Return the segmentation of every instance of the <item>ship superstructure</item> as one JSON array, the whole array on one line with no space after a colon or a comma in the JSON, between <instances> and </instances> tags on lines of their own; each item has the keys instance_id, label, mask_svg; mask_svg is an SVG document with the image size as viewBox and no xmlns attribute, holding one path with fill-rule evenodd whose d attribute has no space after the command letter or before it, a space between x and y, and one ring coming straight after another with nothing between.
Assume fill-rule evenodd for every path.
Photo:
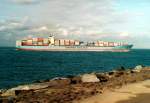
<instances>
[{"instance_id":1,"label":"ship superstructure","mask_svg":"<svg viewBox=\"0 0 150 103\"><path fill-rule=\"evenodd\" d=\"M103 41L99 40L91 42L84 42L79 40L69 39L57 39L53 36L49 36L48 38L29 38L22 40L17 40L16 43L16 48L20 50L28 50L45 51L117 51L124 52L129 51L132 47L134 45L126 44L128 43L117 42L113 42Z\"/></svg>"}]
</instances>

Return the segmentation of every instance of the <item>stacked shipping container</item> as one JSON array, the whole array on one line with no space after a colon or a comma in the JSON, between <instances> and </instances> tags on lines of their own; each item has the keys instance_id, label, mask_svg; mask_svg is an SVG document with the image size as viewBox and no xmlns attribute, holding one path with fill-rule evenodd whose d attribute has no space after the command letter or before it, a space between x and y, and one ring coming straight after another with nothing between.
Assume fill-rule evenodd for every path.
<instances>
[{"instance_id":1,"label":"stacked shipping container","mask_svg":"<svg viewBox=\"0 0 150 103\"><path fill-rule=\"evenodd\" d=\"M75 46L79 46L80 45L80 41L76 40L75 39L75 44L74 42Z\"/></svg>"},{"instance_id":2,"label":"stacked shipping container","mask_svg":"<svg viewBox=\"0 0 150 103\"><path fill-rule=\"evenodd\" d=\"M70 46L74 46L75 44L75 40L70 40L69 44L70 42Z\"/></svg>"},{"instance_id":3,"label":"stacked shipping container","mask_svg":"<svg viewBox=\"0 0 150 103\"><path fill-rule=\"evenodd\" d=\"M31 39L23 40L21 42L23 47L24 46L48 46L49 44L49 40L48 39L40 38L29 38Z\"/></svg>"},{"instance_id":4,"label":"stacked shipping container","mask_svg":"<svg viewBox=\"0 0 150 103\"><path fill-rule=\"evenodd\" d=\"M108 46L113 47L114 46L114 42L108 42Z\"/></svg>"},{"instance_id":5,"label":"stacked shipping container","mask_svg":"<svg viewBox=\"0 0 150 103\"><path fill-rule=\"evenodd\" d=\"M21 43L22 46L48 46L49 44L58 46L79 46L81 44L80 41L76 40L62 39L54 39L54 43L52 44L51 44L51 40L47 38L30 38L26 40L22 40ZM123 45L127 45L128 44L120 43L110 42L100 41L96 41L95 43L94 41L94 46L107 47L119 46Z\"/></svg>"},{"instance_id":6,"label":"stacked shipping container","mask_svg":"<svg viewBox=\"0 0 150 103\"><path fill-rule=\"evenodd\" d=\"M55 39L54 44L54 45L59 46L60 44L60 40Z\"/></svg>"},{"instance_id":7,"label":"stacked shipping container","mask_svg":"<svg viewBox=\"0 0 150 103\"><path fill-rule=\"evenodd\" d=\"M44 46L48 46L49 44L49 40L46 38L43 39L43 44Z\"/></svg>"},{"instance_id":8,"label":"stacked shipping container","mask_svg":"<svg viewBox=\"0 0 150 103\"><path fill-rule=\"evenodd\" d=\"M96 46L99 46L98 40L97 42L94 42L95 47Z\"/></svg>"},{"instance_id":9,"label":"stacked shipping container","mask_svg":"<svg viewBox=\"0 0 150 103\"><path fill-rule=\"evenodd\" d=\"M29 38L26 40L22 40L21 43L22 46L49 46L47 45L51 44L51 40L48 38ZM62 39L54 39L54 45L61 46L79 46L80 45L80 41L76 40Z\"/></svg>"},{"instance_id":10,"label":"stacked shipping container","mask_svg":"<svg viewBox=\"0 0 150 103\"><path fill-rule=\"evenodd\" d=\"M68 40L64 40L65 44L64 42L65 46L69 46L70 45L70 41Z\"/></svg>"},{"instance_id":11,"label":"stacked shipping container","mask_svg":"<svg viewBox=\"0 0 150 103\"><path fill-rule=\"evenodd\" d=\"M27 45L30 45L28 46L32 45L32 39L28 39L27 41Z\"/></svg>"},{"instance_id":12,"label":"stacked shipping container","mask_svg":"<svg viewBox=\"0 0 150 103\"><path fill-rule=\"evenodd\" d=\"M80 45L80 42L76 40L74 40L62 39L56 40L58 39L55 40L55 45L66 46L72 46L76 45L76 46Z\"/></svg>"},{"instance_id":13,"label":"stacked shipping container","mask_svg":"<svg viewBox=\"0 0 150 103\"><path fill-rule=\"evenodd\" d=\"M103 47L104 45L104 41L98 41L99 46Z\"/></svg>"},{"instance_id":14,"label":"stacked shipping container","mask_svg":"<svg viewBox=\"0 0 150 103\"><path fill-rule=\"evenodd\" d=\"M37 45L38 39L39 38L34 38L31 40L33 40L32 44L35 45Z\"/></svg>"},{"instance_id":15,"label":"stacked shipping container","mask_svg":"<svg viewBox=\"0 0 150 103\"><path fill-rule=\"evenodd\" d=\"M105 47L110 46L108 47L113 47L115 43L114 42L110 42L100 41L96 41L98 42L94 42L95 46Z\"/></svg>"},{"instance_id":16,"label":"stacked shipping container","mask_svg":"<svg viewBox=\"0 0 150 103\"><path fill-rule=\"evenodd\" d=\"M65 44L64 40L65 41L64 39L60 39L59 42L60 40L60 46L64 46Z\"/></svg>"}]
</instances>

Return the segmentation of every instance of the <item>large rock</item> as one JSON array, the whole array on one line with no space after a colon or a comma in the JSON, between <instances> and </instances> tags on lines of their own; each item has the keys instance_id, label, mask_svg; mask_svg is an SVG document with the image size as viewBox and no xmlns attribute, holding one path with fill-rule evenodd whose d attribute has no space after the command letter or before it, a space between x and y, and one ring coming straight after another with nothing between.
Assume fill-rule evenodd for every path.
<instances>
[{"instance_id":1,"label":"large rock","mask_svg":"<svg viewBox=\"0 0 150 103\"><path fill-rule=\"evenodd\" d=\"M21 90L25 91L23 90L27 91L32 90L36 90L48 87L50 85L47 83L37 83L28 85L23 85L13 88L9 89L0 95L3 96L15 96L15 91L21 91Z\"/></svg>"},{"instance_id":2,"label":"large rock","mask_svg":"<svg viewBox=\"0 0 150 103\"><path fill-rule=\"evenodd\" d=\"M70 84L71 83L71 79L67 78L60 78L62 79L58 78L60 79L52 79L49 83L49 87L63 87Z\"/></svg>"},{"instance_id":3,"label":"large rock","mask_svg":"<svg viewBox=\"0 0 150 103\"><path fill-rule=\"evenodd\" d=\"M81 81L84 82L99 82L100 81L95 74L84 74L83 76L82 74Z\"/></svg>"},{"instance_id":4,"label":"large rock","mask_svg":"<svg viewBox=\"0 0 150 103\"><path fill-rule=\"evenodd\" d=\"M97 77L100 81L101 82L107 82L109 79L110 78L109 75L106 75L101 73L97 73L96 75Z\"/></svg>"},{"instance_id":5,"label":"large rock","mask_svg":"<svg viewBox=\"0 0 150 103\"><path fill-rule=\"evenodd\" d=\"M72 78L71 79L71 84L74 84L81 83L81 77L80 76L76 76Z\"/></svg>"},{"instance_id":6,"label":"large rock","mask_svg":"<svg viewBox=\"0 0 150 103\"><path fill-rule=\"evenodd\" d=\"M138 65L131 71L136 72L140 72L142 69L143 68L142 65Z\"/></svg>"},{"instance_id":7,"label":"large rock","mask_svg":"<svg viewBox=\"0 0 150 103\"><path fill-rule=\"evenodd\" d=\"M49 86L49 83L33 83L35 84L25 85L20 86L10 89L11 90L35 90L45 88Z\"/></svg>"}]
</instances>

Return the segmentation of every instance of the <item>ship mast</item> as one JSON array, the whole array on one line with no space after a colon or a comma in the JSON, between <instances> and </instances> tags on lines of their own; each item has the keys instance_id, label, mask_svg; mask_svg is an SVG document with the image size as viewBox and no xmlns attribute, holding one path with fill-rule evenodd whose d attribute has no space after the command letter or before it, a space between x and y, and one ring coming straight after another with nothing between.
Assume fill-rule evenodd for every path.
<instances>
[{"instance_id":1,"label":"ship mast","mask_svg":"<svg viewBox=\"0 0 150 103\"><path fill-rule=\"evenodd\" d=\"M54 40L55 42L54 38L54 34L51 33L49 37L48 38L50 42L50 45L54 45Z\"/></svg>"}]
</instances>

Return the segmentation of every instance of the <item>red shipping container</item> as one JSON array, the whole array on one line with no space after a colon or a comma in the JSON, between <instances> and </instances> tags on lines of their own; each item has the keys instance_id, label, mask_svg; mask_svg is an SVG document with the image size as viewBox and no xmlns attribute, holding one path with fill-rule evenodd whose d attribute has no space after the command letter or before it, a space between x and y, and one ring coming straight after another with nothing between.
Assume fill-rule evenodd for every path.
<instances>
[{"instance_id":1,"label":"red shipping container","mask_svg":"<svg viewBox=\"0 0 150 103\"><path fill-rule=\"evenodd\" d=\"M114 42L110 42L109 41L108 46L114 46Z\"/></svg>"},{"instance_id":2,"label":"red shipping container","mask_svg":"<svg viewBox=\"0 0 150 103\"><path fill-rule=\"evenodd\" d=\"M23 43L20 45L25 46L28 44L26 42L21 42Z\"/></svg>"},{"instance_id":3,"label":"red shipping container","mask_svg":"<svg viewBox=\"0 0 150 103\"><path fill-rule=\"evenodd\" d=\"M71 46L76 45L74 43L70 43Z\"/></svg>"},{"instance_id":4,"label":"red shipping container","mask_svg":"<svg viewBox=\"0 0 150 103\"><path fill-rule=\"evenodd\" d=\"M71 40L70 39L70 44L71 46L75 45L75 41Z\"/></svg>"},{"instance_id":5,"label":"red shipping container","mask_svg":"<svg viewBox=\"0 0 150 103\"><path fill-rule=\"evenodd\" d=\"M34 44L30 43L26 43L28 47L29 46L32 46Z\"/></svg>"},{"instance_id":6,"label":"red shipping container","mask_svg":"<svg viewBox=\"0 0 150 103\"><path fill-rule=\"evenodd\" d=\"M65 45L70 45L70 44L69 40L65 40Z\"/></svg>"},{"instance_id":7,"label":"red shipping container","mask_svg":"<svg viewBox=\"0 0 150 103\"><path fill-rule=\"evenodd\" d=\"M43 38L38 38L38 42L43 42Z\"/></svg>"}]
</instances>

